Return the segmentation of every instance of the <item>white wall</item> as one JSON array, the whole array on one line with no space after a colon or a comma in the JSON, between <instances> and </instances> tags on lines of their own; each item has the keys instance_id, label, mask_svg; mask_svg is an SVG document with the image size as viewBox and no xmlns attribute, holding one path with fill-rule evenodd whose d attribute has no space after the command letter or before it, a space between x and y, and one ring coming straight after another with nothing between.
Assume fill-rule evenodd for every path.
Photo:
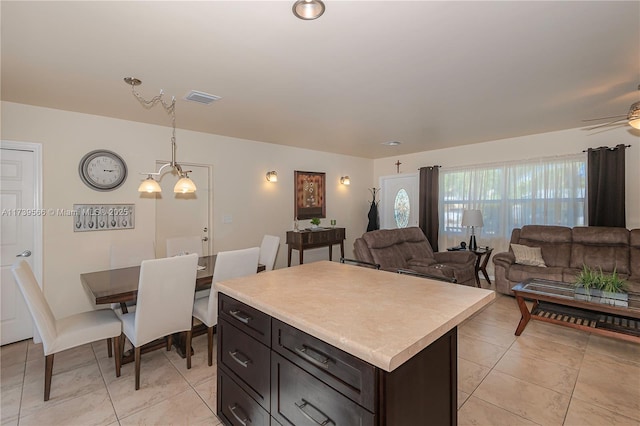
<instances>
[{"instance_id":1,"label":"white wall","mask_svg":"<svg viewBox=\"0 0 640 426\"><path fill-rule=\"evenodd\" d=\"M629 125L602 131L586 131L579 128L494 141L458 147L421 152L416 154L395 156L374 160L374 182L377 186L379 177L396 173L396 160L401 162L400 171L404 173L414 172L422 166L439 165L445 167L453 167L469 165L484 164L533 158L548 157L579 153L589 148L622 144L631 145L626 151L626 224L628 228L640 228L640 131L632 129ZM439 245L441 250L454 244L440 236ZM506 249L508 242L504 242L500 247L497 243L495 252Z\"/></svg>"},{"instance_id":2,"label":"white wall","mask_svg":"<svg viewBox=\"0 0 640 426\"><path fill-rule=\"evenodd\" d=\"M213 252L258 245L264 233L279 235L282 241L276 267L286 266L285 232L293 227L293 170L327 172L327 220L335 218L340 226L347 227L346 255L352 257L353 240L366 230L371 186L378 186L378 177L396 173L395 161L401 160L401 172L413 172L426 165L458 166L575 153L591 147L623 143L633 146L627 151L627 227L640 229L640 133L632 134L627 127L597 133L575 129L400 156L371 160L177 129L178 159L184 162L213 164L214 173ZM110 243L119 240L153 240L155 235L155 200L139 196L137 190L141 177L138 172L154 169L155 161L170 159L170 128L65 111L1 102L1 139L43 143L43 208L71 209L74 203L132 203L136 205L136 228L132 230L73 233L71 217L44 217L44 257L43 282L45 293L57 317L89 309L91 305L80 283L79 273L108 269ZM85 153L98 148L110 149L122 155L128 165L129 176L123 187L111 192L96 192L85 186L78 177L78 162ZM305 262L327 258L327 248L305 251ZM279 179L277 184L266 183L265 172L276 169ZM347 187L339 184L339 177L349 174L352 184ZM222 224L224 214L232 214L233 224Z\"/></svg>"},{"instance_id":3,"label":"white wall","mask_svg":"<svg viewBox=\"0 0 640 426\"><path fill-rule=\"evenodd\" d=\"M79 273L108 269L110 242L122 240L153 240L155 236L155 199L139 195L137 188L142 178L139 172L153 170L156 160L170 159L170 128L166 127L12 103L2 102L2 140L42 143L43 147L43 209L71 209L74 203L119 203L136 204L136 226L134 230L122 230L74 233L72 227L72 217L44 217L44 255L43 284L46 296L57 317L89 309L91 305L80 283ZM214 173L212 230L214 252L259 245L263 235L267 233L280 236L281 242L276 267L286 266L285 232L292 229L294 204L293 170L327 172L327 217L323 224L332 218L347 229L346 256L352 257L353 240L366 230L369 193L367 189L373 173L373 160L282 146L177 129L178 161L212 164ZM78 163L84 154L98 148L109 149L121 155L127 163L129 176L123 186L112 192L96 192L83 185L78 174ZM305 262L328 258L328 248L305 251ZM279 181L274 184L266 182L265 175L268 170L277 170ZM342 175L350 175L352 184L348 187L338 183ZM222 224L225 213L233 216L232 224ZM334 262L340 253L334 249Z\"/></svg>"}]
</instances>

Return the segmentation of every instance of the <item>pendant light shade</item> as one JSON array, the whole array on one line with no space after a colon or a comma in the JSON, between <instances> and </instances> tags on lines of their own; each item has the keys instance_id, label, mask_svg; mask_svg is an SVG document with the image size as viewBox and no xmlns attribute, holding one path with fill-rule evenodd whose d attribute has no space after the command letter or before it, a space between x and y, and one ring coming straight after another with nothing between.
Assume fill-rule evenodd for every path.
<instances>
[{"instance_id":1,"label":"pendant light shade","mask_svg":"<svg viewBox=\"0 0 640 426\"><path fill-rule=\"evenodd\" d=\"M193 193L196 191L196 187L193 181L185 174L184 176L180 178L174 187L174 193Z\"/></svg>"},{"instance_id":2,"label":"pendant light shade","mask_svg":"<svg viewBox=\"0 0 640 426\"><path fill-rule=\"evenodd\" d=\"M161 188L157 181L154 180L153 177L149 176L148 178L143 181L140 185L137 192L157 193L161 192Z\"/></svg>"},{"instance_id":3,"label":"pendant light shade","mask_svg":"<svg viewBox=\"0 0 640 426\"><path fill-rule=\"evenodd\" d=\"M299 0L294 3L292 10L295 16L301 19L306 20L313 20L318 18L324 13L325 9L324 3L320 0Z\"/></svg>"}]
</instances>

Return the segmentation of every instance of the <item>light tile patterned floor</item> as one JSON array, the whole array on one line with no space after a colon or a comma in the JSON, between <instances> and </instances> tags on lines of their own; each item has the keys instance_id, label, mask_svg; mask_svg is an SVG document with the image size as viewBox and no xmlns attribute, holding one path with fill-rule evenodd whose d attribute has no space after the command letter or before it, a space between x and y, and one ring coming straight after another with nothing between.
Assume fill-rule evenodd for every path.
<instances>
[{"instance_id":1,"label":"light tile patterned floor","mask_svg":"<svg viewBox=\"0 0 640 426\"><path fill-rule=\"evenodd\" d=\"M459 327L458 390L458 423L462 425L640 425L640 345L602 337L550 324L531 322L519 338L513 334L520 315L513 298L499 295L495 302ZM185 361L174 352L160 350L143 356L140 391L134 391L133 364L123 366L122 376L116 379L113 360L106 357L106 345L102 342L56 354L51 399L48 403L42 401L44 366L42 347L27 341L1 347L1 425L131 425L135 424L216 425L221 423L215 415L216 367L208 367L206 360L206 336L198 336L194 341L193 368L187 371Z\"/></svg>"}]
</instances>

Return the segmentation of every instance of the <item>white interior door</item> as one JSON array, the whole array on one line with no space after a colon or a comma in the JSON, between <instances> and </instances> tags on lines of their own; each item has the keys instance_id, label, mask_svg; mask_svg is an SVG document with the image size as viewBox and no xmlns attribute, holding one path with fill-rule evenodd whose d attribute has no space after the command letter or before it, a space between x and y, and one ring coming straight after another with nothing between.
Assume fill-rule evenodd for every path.
<instances>
[{"instance_id":1,"label":"white interior door","mask_svg":"<svg viewBox=\"0 0 640 426\"><path fill-rule=\"evenodd\" d=\"M391 229L418 226L418 206L419 184L419 177L417 173L414 174L402 174L380 177L380 223L381 229Z\"/></svg>"},{"instance_id":2,"label":"white interior door","mask_svg":"<svg viewBox=\"0 0 640 426\"><path fill-rule=\"evenodd\" d=\"M42 216L47 213L41 209L40 178L40 145L3 142L0 151L0 197L2 214L1 218L0 257L1 269L0 294L1 314L1 345L29 338L34 336L34 325L29 311L11 273L11 267L18 254L24 253L24 259L28 261L40 284L42 283L41 274L41 242Z\"/></svg>"},{"instance_id":3,"label":"white interior door","mask_svg":"<svg viewBox=\"0 0 640 426\"><path fill-rule=\"evenodd\" d=\"M188 175L197 186L196 193L186 194L177 194L172 191L178 179L177 175L172 171L168 171L161 176L159 182L162 188L162 193L156 196L156 257L166 257L166 238L198 235L202 237L203 255L209 255L211 251L211 239L212 235L210 223L212 199L212 166L180 163L183 170L193 170ZM158 167L165 163L158 162Z\"/></svg>"}]
</instances>

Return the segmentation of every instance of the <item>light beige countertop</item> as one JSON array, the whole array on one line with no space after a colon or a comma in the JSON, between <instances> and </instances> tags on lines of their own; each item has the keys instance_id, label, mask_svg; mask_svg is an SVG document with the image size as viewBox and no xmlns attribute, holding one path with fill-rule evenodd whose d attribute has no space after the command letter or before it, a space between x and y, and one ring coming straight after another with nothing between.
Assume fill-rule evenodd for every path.
<instances>
[{"instance_id":1,"label":"light beige countertop","mask_svg":"<svg viewBox=\"0 0 640 426\"><path fill-rule=\"evenodd\" d=\"M216 283L217 290L384 370L392 371L450 330L491 302L495 297L494 291L453 284L333 262L322 261L272 271Z\"/></svg>"}]
</instances>

